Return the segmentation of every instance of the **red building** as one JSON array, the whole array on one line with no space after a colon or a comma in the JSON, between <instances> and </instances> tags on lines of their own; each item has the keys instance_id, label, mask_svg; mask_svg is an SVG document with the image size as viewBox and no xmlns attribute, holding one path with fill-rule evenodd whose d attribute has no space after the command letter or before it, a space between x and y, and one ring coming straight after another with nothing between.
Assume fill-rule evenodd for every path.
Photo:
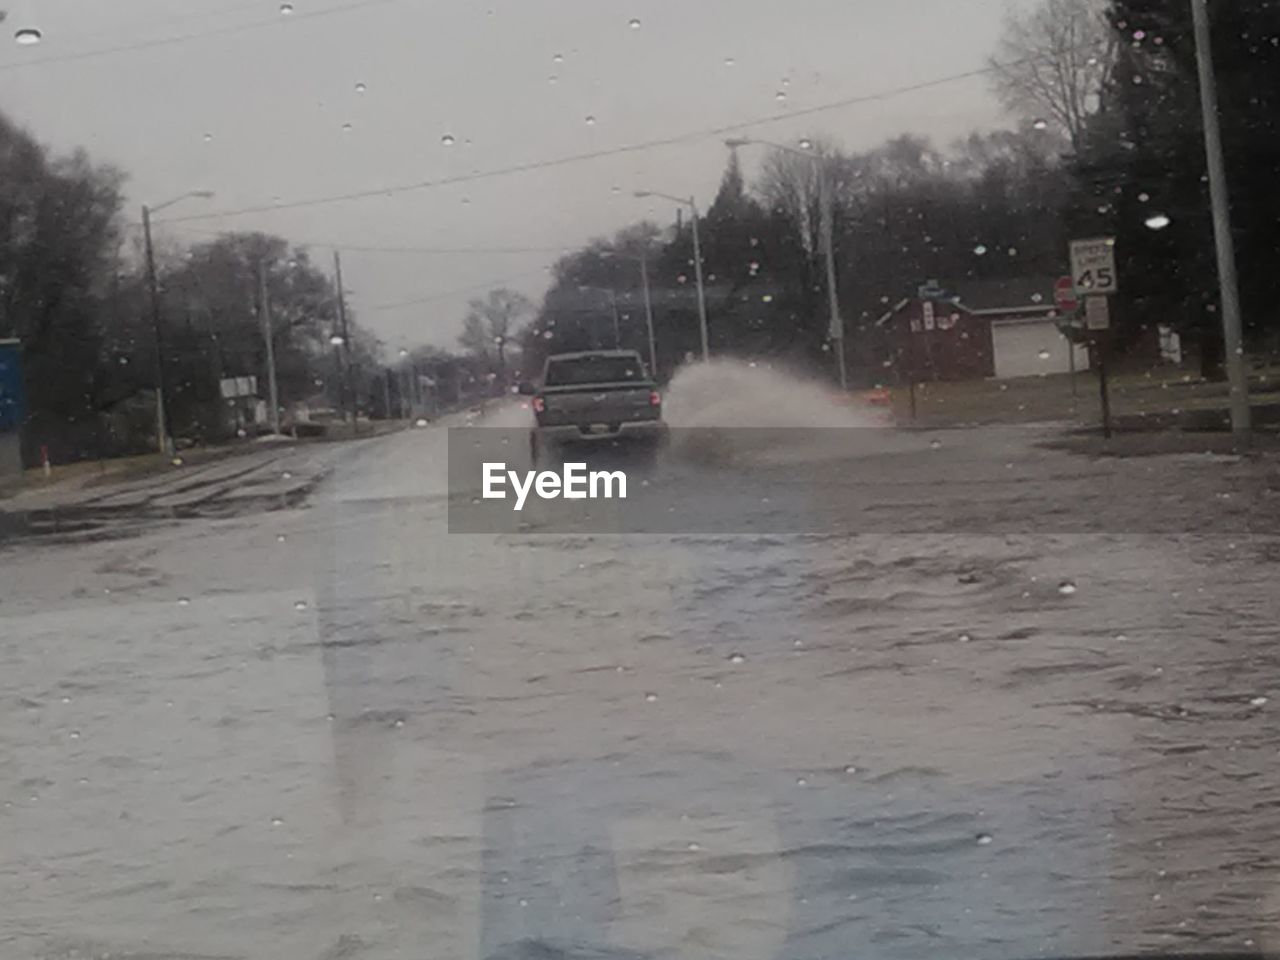
<instances>
[{"instance_id":1,"label":"red building","mask_svg":"<svg viewBox=\"0 0 1280 960\"><path fill-rule=\"evenodd\" d=\"M891 360L901 380L915 382L1032 376L1068 372L1073 362L1071 345L1057 327L1052 277L971 282L947 289L932 281L920 287L914 297L903 299L878 319L876 324L886 331ZM1083 345L1074 349L1075 370L1088 368L1088 357Z\"/></svg>"}]
</instances>

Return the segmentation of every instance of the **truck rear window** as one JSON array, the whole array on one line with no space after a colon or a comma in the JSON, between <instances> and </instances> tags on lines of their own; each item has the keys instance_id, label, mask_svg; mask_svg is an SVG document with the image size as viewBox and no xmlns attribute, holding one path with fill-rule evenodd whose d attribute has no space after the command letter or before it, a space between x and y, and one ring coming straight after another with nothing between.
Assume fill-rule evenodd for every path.
<instances>
[{"instance_id":1,"label":"truck rear window","mask_svg":"<svg viewBox=\"0 0 1280 960\"><path fill-rule=\"evenodd\" d=\"M566 386L582 384L622 382L632 380L639 381L644 379L644 372L638 359L633 357L583 357L554 361L548 365L545 378L545 386Z\"/></svg>"}]
</instances>

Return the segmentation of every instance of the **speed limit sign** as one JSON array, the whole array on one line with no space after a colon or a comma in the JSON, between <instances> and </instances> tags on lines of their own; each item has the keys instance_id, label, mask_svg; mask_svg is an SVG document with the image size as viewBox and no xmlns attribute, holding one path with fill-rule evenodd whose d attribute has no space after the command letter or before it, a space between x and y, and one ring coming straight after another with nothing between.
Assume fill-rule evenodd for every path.
<instances>
[{"instance_id":1,"label":"speed limit sign","mask_svg":"<svg viewBox=\"0 0 1280 960\"><path fill-rule=\"evenodd\" d=\"M1072 240L1070 244L1070 260L1074 289L1079 295L1096 294L1114 294L1118 288L1118 279L1115 264L1114 250L1115 242L1113 237Z\"/></svg>"}]
</instances>

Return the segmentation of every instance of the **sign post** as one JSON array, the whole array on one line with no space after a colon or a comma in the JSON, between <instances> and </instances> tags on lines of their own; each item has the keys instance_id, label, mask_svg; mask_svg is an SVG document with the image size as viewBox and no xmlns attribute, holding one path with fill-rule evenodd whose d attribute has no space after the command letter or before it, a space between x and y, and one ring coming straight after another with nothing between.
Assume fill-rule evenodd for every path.
<instances>
[{"instance_id":1,"label":"sign post","mask_svg":"<svg viewBox=\"0 0 1280 960\"><path fill-rule=\"evenodd\" d=\"M1078 303L1075 292L1073 278L1069 276L1061 276L1055 281L1054 288L1055 305L1061 314L1070 318L1078 310ZM1075 341L1072 335L1064 331L1063 336L1068 340L1068 355L1070 380L1073 403L1073 414L1075 411L1075 402L1078 395L1075 358ZM1074 325L1068 320L1068 330L1073 329Z\"/></svg>"},{"instance_id":2,"label":"sign post","mask_svg":"<svg viewBox=\"0 0 1280 960\"><path fill-rule=\"evenodd\" d=\"M1107 369L1110 321L1108 297L1118 291L1118 280L1114 253L1115 237L1097 237L1070 241L1071 285L1076 299L1084 298L1085 327L1089 334L1097 362L1103 432L1105 438L1110 439L1112 435Z\"/></svg>"}]
</instances>

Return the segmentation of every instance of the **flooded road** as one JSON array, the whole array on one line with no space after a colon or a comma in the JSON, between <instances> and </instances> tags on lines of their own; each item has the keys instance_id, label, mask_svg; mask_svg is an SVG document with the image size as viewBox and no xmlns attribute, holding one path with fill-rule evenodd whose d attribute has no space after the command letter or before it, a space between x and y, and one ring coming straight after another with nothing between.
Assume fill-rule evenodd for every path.
<instances>
[{"instance_id":1,"label":"flooded road","mask_svg":"<svg viewBox=\"0 0 1280 960\"><path fill-rule=\"evenodd\" d=\"M1039 448L1035 429L954 431L972 462L1021 471L1017 499L1070 517L1081 471L1106 471L1107 497L1134 517L1123 532L984 533L976 524L930 533L449 534L445 430L432 428L325 450L307 499L254 510L141 523L124 538L18 538L0 550L0 721L3 937L4 957L546 958L569 957L987 957L1280 947L1280 658L1273 473L1268 464L1173 456L1104 464ZM1187 504L1189 534L1143 532L1152 470ZM721 499L717 489L688 484L678 495L692 517ZM1252 515L1252 533L1209 534L1215 517ZM804 468L833 482L854 468L835 459ZM917 530L917 497L903 499L901 530ZM902 435L883 432L884 462L903 451ZM883 493L905 482L886 466ZM874 480L875 450L857 468Z\"/></svg>"}]
</instances>

